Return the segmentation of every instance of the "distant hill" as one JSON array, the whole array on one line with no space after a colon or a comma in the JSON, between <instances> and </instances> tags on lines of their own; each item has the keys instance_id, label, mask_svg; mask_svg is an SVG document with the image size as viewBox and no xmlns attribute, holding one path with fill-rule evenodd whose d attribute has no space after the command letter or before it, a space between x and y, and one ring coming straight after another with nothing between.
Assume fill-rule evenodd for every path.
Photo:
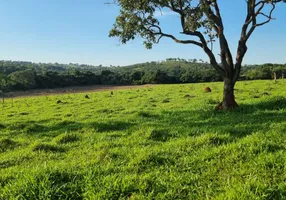
<instances>
[{"instance_id":1,"label":"distant hill","mask_svg":"<svg viewBox=\"0 0 286 200\"><path fill-rule=\"evenodd\" d=\"M48 88L55 88L72 86L91 85L129 85L152 84L185 83L221 81L221 78L211 66L210 64L201 60L193 59L189 60L177 58L169 58L163 61L155 61L124 66L97 66L82 64L37 63L21 61L0 61L0 90L5 91L22 90ZM269 63L261 65L246 65L242 68L241 79L271 79L275 71L278 78L282 78L286 72L286 64L275 64Z\"/></svg>"}]
</instances>

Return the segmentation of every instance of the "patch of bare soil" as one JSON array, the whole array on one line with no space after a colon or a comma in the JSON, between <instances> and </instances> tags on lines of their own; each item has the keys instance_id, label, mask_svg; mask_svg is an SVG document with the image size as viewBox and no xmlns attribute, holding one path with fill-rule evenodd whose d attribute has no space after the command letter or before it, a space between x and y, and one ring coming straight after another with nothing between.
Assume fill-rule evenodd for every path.
<instances>
[{"instance_id":1,"label":"patch of bare soil","mask_svg":"<svg viewBox=\"0 0 286 200\"><path fill-rule=\"evenodd\" d=\"M105 85L89 86L67 87L65 88L47 89L38 89L26 91L19 91L11 92L5 95L7 97L5 98L14 97L24 97L43 96L61 94L80 93L92 92L103 91L115 90L130 89L134 89L143 88L148 87L146 88L153 86L150 84L146 84L148 85L126 86L109 86Z\"/></svg>"}]
</instances>

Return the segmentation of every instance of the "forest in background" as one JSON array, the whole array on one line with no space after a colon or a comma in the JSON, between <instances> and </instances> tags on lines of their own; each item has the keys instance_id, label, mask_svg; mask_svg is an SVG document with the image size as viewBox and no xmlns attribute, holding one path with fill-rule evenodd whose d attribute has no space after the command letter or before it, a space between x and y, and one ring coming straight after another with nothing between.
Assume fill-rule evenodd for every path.
<instances>
[{"instance_id":1,"label":"forest in background","mask_svg":"<svg viewBox=\"0 0 286 200\"><path fill-rule=\"evenodd\" d=\"M202 82L208 82L221 81L221 77L216 72L209 64L201 60L193 59L188 60L177 58L169 58L165 60L157 62L149 62L127 66L97 66L76 64L42 63L38 63L19 61L0 61L0 90L3 92L22 90L36 89L59 88L73 86L100 85L130 85L153 84L195 83ZM283 78L286 73L286 64L276 64L269 63L260 65L247 65L243 66L240 80L273 79L273 75L275 71L277 78Z\"/></svg>"}]
</instances>

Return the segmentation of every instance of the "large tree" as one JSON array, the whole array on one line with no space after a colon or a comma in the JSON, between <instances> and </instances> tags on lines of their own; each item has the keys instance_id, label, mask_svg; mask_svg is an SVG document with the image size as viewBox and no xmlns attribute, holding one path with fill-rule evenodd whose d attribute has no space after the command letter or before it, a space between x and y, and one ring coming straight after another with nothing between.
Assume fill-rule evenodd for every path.
<instances>
[{"instance_id":1,"label":"large tree","mask_svg":"<svg viewBox=\"0 0 286 200\"><path fill-rule=\"evenodd\" d=\"M286 0L244 0L247 10L244 23L242 26L235 59L231 52L228 41L225 35L224 25L220 9L219 3L223 4L225 1L213 0L115 0L111 3L117 4L120 8L120 13L116 20L113 28L110 32L111 37L118 36L123 44L139 36L145 39L144 42L146 48L152 48L152 44L159 43L162 37L170 38L178 43L185 44L191 44L200 47L206 53L210 60L210 63L217 72L224 79L224 86L223 99L218 108L223 109L229 109L237 107L234 94L234 86L239 77L243 60L247 50L247 42L255 30L259 27L268 23L273 19L272 15L278 3L286 3ZM182 29L177 32L190 37L190 39L179 39L177 35L164 32L158 18L158 12L163 12L168 9L180 16L180 25ZM217 39L221 51L219 53L220 61L217 60L213 51L213 44Z\"/></svg>"}]
</instances>

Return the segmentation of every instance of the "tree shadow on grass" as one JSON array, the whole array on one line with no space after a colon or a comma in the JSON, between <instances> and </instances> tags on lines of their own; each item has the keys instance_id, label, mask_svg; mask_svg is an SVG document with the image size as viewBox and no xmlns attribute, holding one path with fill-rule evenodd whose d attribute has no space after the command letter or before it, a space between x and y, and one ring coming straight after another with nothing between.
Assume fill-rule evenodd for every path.
<instances>
[{"instance_id":1,"label":"tree shadow on grass","mask_svg":"<svg viewBox=\"0 0 286 200\"><path fill-rule=\"evenodd\" d=\"M286 98L284 97L279 96L272 98L268 100L262 101L258 103L250 104L244 104L240 106L237 110L239 112L247 113L251 113L259 111L275 111L279 110L286 109Z\"/></svg>"},{"instance_id":2,"label":"tree shadow on grass","mask_svg":"<svg viewBox=\"0 0 286 200\"><path fill-rule=\"evenodd\" d=\"M88 127L93 128L98 132L106 132L119 131L123 131L135 125L134 123L130 123L121 121L111 121L106 123L102 122L93 122L88 124Z\"/></svg>"},{"instance_id":3,"label":"tree shadow on grass","mask_svg":"<svg viewBox=\"0 0 286 200\"><path fill-rule=\"evenodd\" d=\"M147 138L153 141L159 141L163 142L168 141L171 137L172 139L172 136L167 129L156 129L152 130L149 137Z\"/></svg>"},{"instance_id":4,"label":"tree shadow on grass","mask_svg":"<svg viewBox=\"0 0 286 200\"><path fill-rule=\"evenodd\" d=\"M59 122L45 127L44 131L46 132L50 132L51 131L63 133L64 132L69 132L81 130L86 125L83 123L73 121L65 120L60 122Z\"/></svg>"},{"instance_id":5,"label":"tree shadow on grass","mask_svg":"<svg viewBox=\"0 0 286 200\"><path fill-rule=\"evenodd\" d=\"M286 121L286 98L278 98L274 98L270 100L261 102L260 103L240 105L238 109L231 111L200 110L168 111L164 111L161 115L162 120L155 121L152 125L157 128L162 127L171 127L171 129L176 129L177 135L178 137L187 135L188 136L198 136L207 133L229 134L233 138L237 138L244 137L253 133L258 132L266 133L275 128L278 132L283 132L283 128L278 124Z\"/></svg>"},{"instance_id":6,"label":"tree shadow on grass","mask_svg":"<svg viewBox=\"0 0 286 200\"><path fill-rule=\"evenodd\" d=\"M84 129L89 129L94 130L101 133L103 132L122 131L126 130L130 128L136 124L132 123L120 121L99 122L83 123L72 121L65 120L65 121L58 122L53 124L46 125L41 123L41 121L36 122L32 121L27 122L8 125L8 130L13 134L18 134L22 133L32 135L38 135L39 137L46 136L50 136L54 137L66 132L70 133L71 132L75 132L80 131Z\"/></svg>"},{"instance_id":7,"label":"tree shadow on grass","mask_svg":"<svg viewBox=\"0 0 286 200\"><path fill-rule=\"evenodd\" d=\"M84 127L84 124L71 121L62 121L55 124L49 125L44 124L48 121L25 121L27 122L17 123L7 125L7 129L13 134L19 134L23 133L31 135L35 135L39 134L39 136L41 136L45 135L45 133L53 131L57 131L60 133L68 131L75 131L80 129Z\"/></svg>"},{"instance_id":8,"label":"tree shadow on grass","mask_svg":"<svg viewBox=\"0 0 286 200\"><path fill-rule=\"evenodd\" d=\"M207 133L230 134L230 136L234 138L243 137L259 131L266 133L274 128L281 132L285 131L286 127L273 127L275 125L286 121L286 99L283 97L275 97L275 98L257 103L249 104L243 104L237 109L233 111L215 111L214 109L208 110L183 110L165 111L158 115L147 112L139 112L138 117L140 124L145 124L154 128L154 130L149 139L156 141L160 141L165 142L174 137L197 136ZM133 122L115 121L83 123L68 120L52 123L46 121L33 121L14 124L5 124L2 129L8 129L13 134L21 133L37 135L40 137L45 136L54 137L63 133L80 131L84 129L90 129L101 133L105 132L122 131L128 130L138 124Z\"/></svg>"}]
</instances>

